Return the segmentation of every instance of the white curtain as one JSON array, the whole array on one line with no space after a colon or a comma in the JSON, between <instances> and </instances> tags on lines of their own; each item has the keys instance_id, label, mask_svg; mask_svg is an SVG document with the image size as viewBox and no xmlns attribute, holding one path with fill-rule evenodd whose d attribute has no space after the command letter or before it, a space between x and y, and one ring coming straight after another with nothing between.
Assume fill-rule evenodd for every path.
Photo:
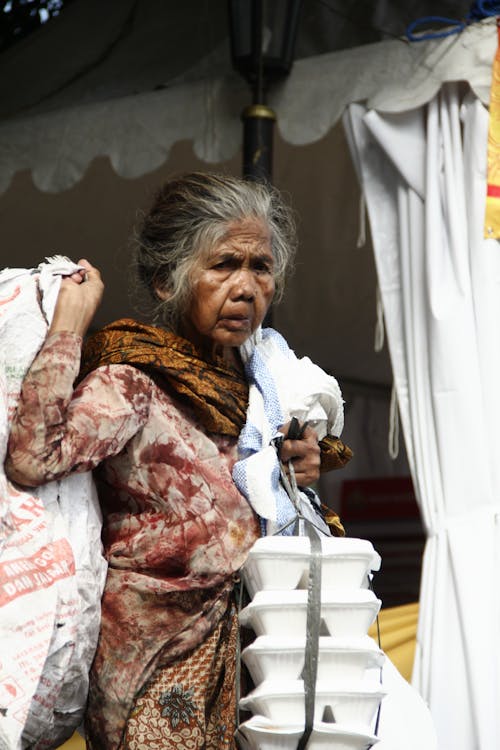
<instances>
[{"instance_id":1,"label":"white curtain","mask_svg":"<svg viewBox=\"0 0 500 750\"><path fill-rule=\"evenodd\" d=\"M419 623L413 683L430 706L441 750L497 750L500 746L500 583L499 579L500 521L500 243L483 239L488 111L464 85L446 84L428 105L395 115L383 115L353 104L343 119L368 209L399 407L411 470L428 538L424 555Z\"/></svg>"}]
</instances>

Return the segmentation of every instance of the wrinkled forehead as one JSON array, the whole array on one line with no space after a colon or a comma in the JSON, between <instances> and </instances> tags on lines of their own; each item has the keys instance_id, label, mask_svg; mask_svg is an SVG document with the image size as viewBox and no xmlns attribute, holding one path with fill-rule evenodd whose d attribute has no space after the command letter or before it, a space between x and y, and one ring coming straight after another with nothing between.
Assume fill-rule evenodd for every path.
<instances>
[{"instance_id":1,"label":"wrinkled forehead","mask_svg":"<svg viewBox=\"0 0 500 750\"><path fill-rule=\"evenodd\" d=\"M221 251L232 251L239 252L250 249L253 252L260 254L267 254L272 255L272 250L271 233L269 227L265 221L254 217L250 217L242 220L230 222L230 223L220 227L220 231L206 250L206 255L210 256L216 254Z\"/></svg>"}]
</instances>

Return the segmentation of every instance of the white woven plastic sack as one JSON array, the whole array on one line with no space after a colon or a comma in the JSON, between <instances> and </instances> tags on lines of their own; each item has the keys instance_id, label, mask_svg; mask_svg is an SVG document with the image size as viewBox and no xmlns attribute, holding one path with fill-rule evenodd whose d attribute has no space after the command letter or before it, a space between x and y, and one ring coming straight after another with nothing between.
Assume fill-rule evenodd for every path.
<instances>
[{"instance_id":1,"label":"white woven plastic sack","mask_svg":"<svg viewBox=\"0 0 500 750\"><path fill-rule=\"evenodd\" d=\"M6 269L0 273L0 525L0 750L37 749L57 747L73 733L82 720L88 689L88 673L97 642L100 616L100 603L106 572L100 537L101 519L95 488L90 473L72 476L60 482L52 482L36 490L24 491L8 482L3 467L7 444L9 418L14 411L23 377L45 339L62 276L75 270L74 263L57 256L35 269Z\"/></svg>"}]
</instances>

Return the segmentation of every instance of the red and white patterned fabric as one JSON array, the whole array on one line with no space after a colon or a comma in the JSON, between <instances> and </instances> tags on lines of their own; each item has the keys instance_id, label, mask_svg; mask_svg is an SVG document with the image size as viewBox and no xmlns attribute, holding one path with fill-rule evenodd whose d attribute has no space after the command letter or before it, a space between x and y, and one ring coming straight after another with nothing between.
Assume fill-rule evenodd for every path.
<instances>
[{"instance_id":1,"label":"red and white patterned fabric","mask_svg":"<svg viewBox=\"0 0 500 750\"><path fill-rule=\"evenodd\" d=\"M81 338L71 333L58 333L48 338L25 378L17 416L12 429L7 467L12 478L29 476L34 485L75 472L97 468L95 474L104 517L103 540L109 567L103 600L101 634L91 677L88 729L94 747L118 748L134 698L159 666L170 664L202 643L226 612L235 572L240 568L259 533L256 517L245 499L236 488L230 474L236 457L236 439L207 433L188 409L159 388L145 373L128 365L109 365L93 371L72 391L79 370Z\"/></svg>"}]
</instances>

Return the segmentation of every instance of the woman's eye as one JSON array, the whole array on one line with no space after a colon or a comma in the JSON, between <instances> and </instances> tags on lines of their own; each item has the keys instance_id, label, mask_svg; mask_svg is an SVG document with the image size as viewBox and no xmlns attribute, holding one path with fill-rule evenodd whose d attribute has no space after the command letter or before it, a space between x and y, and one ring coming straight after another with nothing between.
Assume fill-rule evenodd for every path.
<instances>
[{"instance_id":1,"label":"woman's eye","mask_svg":"<svg viewBox=\"0 0 500 750\"><path fill-rule=\"evenodd\" d=\"M254 270L258 273L266 274L272 272L272 268L270 263L264 261L260 261L254 264Z\"/></svg>"},{"instance_id":2,"label":"woman's eye","mask_svg":"<svg viewBox=\"0 0 500 750\"><path fill-rule=\"evenodd\" d=\"M217 270L222 270L231 268L234 264L234 263L235 262L230 259L224 259L214 264L213 268Z\"/></svg>"}]
</instances>

